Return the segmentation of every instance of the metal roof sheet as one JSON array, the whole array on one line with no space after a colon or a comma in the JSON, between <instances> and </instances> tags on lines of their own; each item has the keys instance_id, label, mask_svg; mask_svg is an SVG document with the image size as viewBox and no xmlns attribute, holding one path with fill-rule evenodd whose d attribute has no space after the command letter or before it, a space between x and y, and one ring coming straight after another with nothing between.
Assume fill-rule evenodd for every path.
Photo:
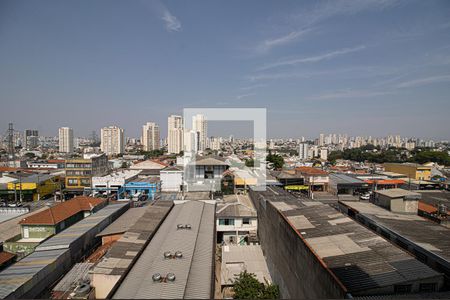
<instances>
[{"instance_id":1,"label":"metal roof sheet","mask_svg":"<svg viewBox=\"0 0 450 300\"><path fill-rule=\"evenodd\" d=\"M215 205L199 201L189 201L184 203L175 205L170 213L166 218L149 244L131 270L113 297L115 298L211 298L211 291L213 274L214 244L214 223ZM176 277L175 282L152 282L152 276L155 272L165 276L169 273L174 273ZM165 259L163 254L167 251L181 251L183 255L182 259ZM190 224L192 229L178 229L176 224Z\"/></svg>"}]
</instances>

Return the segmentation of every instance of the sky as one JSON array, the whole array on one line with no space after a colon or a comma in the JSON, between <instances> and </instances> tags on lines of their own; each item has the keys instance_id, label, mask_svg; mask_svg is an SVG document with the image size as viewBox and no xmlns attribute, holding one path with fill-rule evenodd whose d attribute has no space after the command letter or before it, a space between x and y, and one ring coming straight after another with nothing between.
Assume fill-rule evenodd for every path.
<instances>
[{"instance_id":1,"label":"sky","mask_svg":"<svg viewBox=\"0 0 450 300\"><path fill-rule=\"evenodd\" d=\"M107 0L49 1L1 0L0 8L0 134L7 130L8 122L13 122L16 129L37 128L43 135L55 136L59 126L73 127L76 136L86 136L104 126L115 125L125 128L125 135L138 137L143 124L152 121L159 123L164 137L167 130L167 117L171 114L182 114L184 108L207 107L248 107L267 108L267 131L269 137L317 137L320 132L370 136L384 136L390 134L450 140L450 1L429 0L293 1L238 0L218 1L121 1ZM238 126L214 126L211 135L238 135L252 126L245 122L242 132Z\"/></svg>"}]
</instances>

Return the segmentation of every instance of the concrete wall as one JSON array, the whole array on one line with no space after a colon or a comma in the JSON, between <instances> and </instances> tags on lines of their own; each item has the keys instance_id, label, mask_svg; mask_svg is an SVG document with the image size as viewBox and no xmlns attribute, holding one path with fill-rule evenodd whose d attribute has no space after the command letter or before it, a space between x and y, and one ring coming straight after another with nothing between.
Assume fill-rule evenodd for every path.
<instances>
[{"instance_id":1,"label":"concrete wall","mask_svg":"<svg viewBox=\"0 0 450 300\"><path fill-rule=\"evenodd\" d=\"M257 192L250 191L250 195L258 213L258 233L262 248L267 261L268 267L274 283L279 285L282 298L294 298L298 299L321 298L345 298L346 292L333 276L313 253L294 229L290 225L287 221L270 202L259 199Z\"/></svg>"}]
</instances>

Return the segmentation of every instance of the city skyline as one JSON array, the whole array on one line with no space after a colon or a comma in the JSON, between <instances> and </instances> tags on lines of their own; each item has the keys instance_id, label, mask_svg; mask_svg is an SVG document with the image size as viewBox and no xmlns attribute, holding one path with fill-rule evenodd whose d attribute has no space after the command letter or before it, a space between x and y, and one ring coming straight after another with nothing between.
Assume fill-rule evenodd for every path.
<instances>
[{"instance_id":1,"label":"city skyline","mask_svg":"<svg viewBox=\"0 0 450 300\"><path fill-rule=\"evenodd\" d=\"M1 127L5 131L9 122L14 122L21 129L34 128L44 135L56 135L58 127L67 126L75 129L76 135L87 135L94 129L116 124L131 136L139 136L140 126L150 119L161 125L161 132L167 132L167 115L180 114L185 107L266 107L268 114L268 137L316 136L321 132L334 131L357 135L385 136L391 134L439 139L448 139L449 118L450 66L448 35L450 31L450 11L448 1L370 1L349 4L344 1L296 2L290 0L277 5L271 1L210 3L204 1L189 3L131 1L125 4L117 1L101 2L79 1L75 3L2 1L1 6L2 29L0 33L0 96L9 107L0 111ZM133 109L133 114L123 114L125 107Z\"/></svg>"}]
</instances>

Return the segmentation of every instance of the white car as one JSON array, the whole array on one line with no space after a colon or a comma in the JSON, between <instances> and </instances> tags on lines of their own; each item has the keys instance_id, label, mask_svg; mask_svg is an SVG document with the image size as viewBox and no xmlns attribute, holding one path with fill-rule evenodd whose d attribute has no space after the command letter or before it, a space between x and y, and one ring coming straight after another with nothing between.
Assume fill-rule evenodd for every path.
<instances>
[{"instance_id":1,"label":"white car","mask_svg":"<svg viewBox=\"0 0 450 300\"><path fill-rule=\"evenodd\" d=\"M370 200L370 196L371 196L368 192L368 194L361 195L360 198L362 200Z\"/></svg>"}]
</instances>

